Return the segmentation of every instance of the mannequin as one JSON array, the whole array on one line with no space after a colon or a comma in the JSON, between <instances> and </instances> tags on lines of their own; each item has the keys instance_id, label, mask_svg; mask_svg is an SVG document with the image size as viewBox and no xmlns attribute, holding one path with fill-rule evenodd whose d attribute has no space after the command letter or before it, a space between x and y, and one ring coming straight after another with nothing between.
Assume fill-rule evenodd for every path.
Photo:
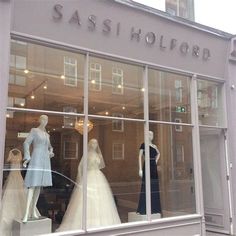
<instances>
[{"instance_id":1,"label":"mannequin","mask_svg":"<svg viewBox=\"0 0 236 236\"><path fill-rule=\"evenodd\" d=\"M150 162L150 172L151 192L151 212L152 214L157 213L161 213L160 195L159 190L159 182L157 168L157 164L160 157L160 153L156 145L152 143L153 137L154 136L152 131L149 131L149 150L150 158L149 156ZM140 145L139 158L139 175L142 179L142 182L140 195L138 207L137 212L138 213L145 215L146 213L146 199L145 168L145 162L143 163L143 158L145 155L145 147L144 143Z\"/></svg>"},{"instance_id":2,"label":"mannequin","mask_svg":"<svg viewBox=\"0 0 236 236\"><path fill-rule=\"evenodd\" d=\"M97 139L91 139L88 144L87 163L88 164L87 168L87 227L89 228L113 225L121 223L117 210L111 189L107 180L101 170L105 165L102 154L99 147ZM57 231L63 231L81 229L82 225L83 192L83 171L82 173L84 157L82 157L78 169L78 173L76 182L79 184L75 185L70 201L63 219L61 224Z\"/></svg>"},{"instance_id":3,"label":"mannequin","mask_svg":"<svg viewBox=\"0 0 236 236\"><path fill-rule=\"evenodd\" d=\"M48 122L48 116L42 114L39 119L40 125L36 128L32 128L24 143L24 161L23 165L25 168L28 164L28 167L24 182L25 186L28 188L26 205L25 214L22 221L25 224L28 220L30 214L32 218L36 219L38 218L37 209L36 207L40 192L40 188L43 186L52 186L51 166L50 162L50 158L54 156L53 149L50 143L49 136L45 128ZM33 150L30 155L30 145L33 144ZM32 209L30 213L30 209Z\"/></svg>"}]
</instances>

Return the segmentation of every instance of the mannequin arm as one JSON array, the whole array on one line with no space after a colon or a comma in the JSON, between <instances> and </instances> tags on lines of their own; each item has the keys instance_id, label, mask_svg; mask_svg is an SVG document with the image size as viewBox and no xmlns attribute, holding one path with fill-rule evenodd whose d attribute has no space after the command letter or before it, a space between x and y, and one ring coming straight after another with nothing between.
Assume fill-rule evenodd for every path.
<instances>
[{"instance_id":1,"label":"mannequin arm","mask_svg":"<svg viewBox=\"0 0 236 236\"><path fill-rule=\"evenodd\" d=\"M33 140L34 136L33 132L34 133L33 129L32 128L29 134L24 142L24 159L23 166L26 167L28 162L29 162L31 158L30 155L30 146Z\"/></svg>"},{"instance_id":2,"label":"mannequin arm","mask_svg":"<svg viewBox=\"0 0 236 236\"><path fill-rule=\"evenodd\" d=\"M156 157L156 164L157 164L160 158L160 153L158 153L158 155Z\"/></svg>"},{"instance_id":3,"label":"mannequin arm","mask_svg":"<svg viewBox=\"0 0 236 236\"><path fill-rule=\"evenodd\" d=\"M140 149L139 154L139 176L142 177L143 176L142 165L143 150L144 149Z\"/></svg>"},{"instance_id":4,"label":"mannequin arm","mask_svg":"<svg viewBox=\"0 0 236 236\"><path fill-rule=\"evenodd\" d=\"M54 155L53 148L50 141L50 135L49 137L49 146L48 144L49 156L50 158L54 157Z\"/></svg>"}]
</instances>

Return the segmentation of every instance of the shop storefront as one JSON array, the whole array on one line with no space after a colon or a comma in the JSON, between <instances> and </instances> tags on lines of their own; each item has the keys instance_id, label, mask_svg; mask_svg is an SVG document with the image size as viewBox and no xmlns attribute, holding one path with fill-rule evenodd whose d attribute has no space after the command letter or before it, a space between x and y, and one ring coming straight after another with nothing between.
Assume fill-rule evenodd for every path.
<instances>
[{"instance_id":1,"label":"shop storefront","mask_svg":"<svg viewBox=\"0 0 236 236\"><path fill-rule=\"evenodd\" d=\"M0 120L0 146L3 192L1 215L1 225L2 235L21 230L59 235L187 235L204 235L206 229L232 234L234 218L231 169L235 151L232 144L235 137L234 131L227 132L232 122L232 115L227 112L233 106L234 94L233 78L234 70L234 42L230 43L231 35L175 18L151 9L143 8L131 1L99 0L54 0L42 1L16 0L1 0L0 5L0 50L2 57L0 68L1 83ZM30 188L26 192L24 185Z\"/></svg>"}]
</instances>

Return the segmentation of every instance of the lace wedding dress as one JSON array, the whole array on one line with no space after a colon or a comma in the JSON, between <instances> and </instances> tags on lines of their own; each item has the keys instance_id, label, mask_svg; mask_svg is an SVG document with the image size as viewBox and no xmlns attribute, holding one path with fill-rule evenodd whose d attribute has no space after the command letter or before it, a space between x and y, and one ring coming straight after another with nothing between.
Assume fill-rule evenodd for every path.
<instances>
[{"instance_id":1,"label":"lace wedding dress","mask_svg":"<svg viewBox=\"0 0 236 236\"><path fill-rule=\"evenodd\" d=\"M97 227L113 225L121 223L111 189L108 182L106 178L100 169L105 167L105 165L96 139L91 139L88 145L88 156L87 163L88 167L87 176L87 228L93 228ZM68 206L62 222L58 230L56 231L63 231L70 230L81 229L82 225L83 192L82 183L83 176L82 169L83 157L79 166L79 171L78 175L77 180L78 185L74 187L74 189Z\"/></svg>"},{"instance_id":2,"label":"lace wedding dress","mask_svg":"<svg viewBox=\"0 0 236 236\"><path fill-rule=\"evenodd\" d=\"M24 214L26 201L26 193L24 187L24 181L21 175L20 170L22 159L22 155L19 149L14 149L9 152L9 155L7 161L10 162L11 168L8 176L3 188L2 205L0 212L0 236L12 236L12 224L13 220L21 220Z\"/></svg>"}]
</instances>

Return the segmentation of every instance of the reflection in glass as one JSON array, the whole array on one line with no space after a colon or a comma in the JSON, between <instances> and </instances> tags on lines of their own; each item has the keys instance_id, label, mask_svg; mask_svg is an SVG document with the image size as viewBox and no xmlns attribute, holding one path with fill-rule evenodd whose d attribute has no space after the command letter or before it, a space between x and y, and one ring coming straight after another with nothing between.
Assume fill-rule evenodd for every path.
<instances>
[{"instance_id":1,"label":"reflection in glass","mask_svg":"<svg viewBox=\"0 0 236 236\"><path fill-rule=\"evenodd\" d=\"M89 114L108 116L114 116L121 117L138 118L143 119L143 68L136 66L99 58L91 57L90 56L89 76Z\"/></svg>"},{"instance_id":2,"label":"reflection in glass","mask_svg":"<svg viewBox=\"0 0 236 236\"><path fill-rule=\"evenodd\" d=\"M175 125L162 125L158 124L150 123L150 130L153 131L154 135L153 143L155 143L160 153L160 158L157 164L157 168L159 177L161 199L162 217L166 217L182 215L194 213L196 212L194 188L193 167L192 133L192 128L183 126L181 132L177 131Z\"/></svg>"},{"instance_id":3,"label":"reflection in glass","mask_svg":"<svg viewBox=\"0 0 236 236\"><path fill-rule=\"evenodd\" d=\"M98 222L102 223L102 219L100 217L106 218L104 215L107 209L104 204L109 208L111 212L115 212L112 202L114 201L109 198L111 190L119 216L122 223L146 220L146 215L141 215L136 213L138 205L141 183L141 179L138 174L138 158L139 148L144 139L143 130L143 123L123 121L123 131L112 130L114 125L112 121L113 120L93 119L94 128L89 132L89 140L96 139L99 144L106 167L100 170L105 176L101 179L101 172L99 175L96 182L98 186L103 185L100 189L103 191L96 194L98 205L94 208L99 212L92 215L88 220L88 227L91 228L91 222ZM88 182L90 178L91 183L88 183L88 192L92 191L96 192L97 186L93 187L94 181L92 178L95 173L92 174L88 168ZM103 200L99 200L99 196L103 196ZM91 193L87 198L94 197ZM91 207L88 207L89 213L90 214ZM95 214L99 219L94 219ZM106 223L111 225L110 221ZM103 206L105 210L101 210ZM92 199L88 200L92 202ZM144 202L145 206L146 202Z\"/></svg>"},{"instance_id":4,"label":"reflection in glass","mask_svg":"<svg viewBox=\"0 0 236 236\"><path fill-rule=\"evenodd\" d=\"M223 123L224 116L223 115L222 92L222 84L214 82L201 80L198 80L197 85L197 95L198 103L199 123L202 125L221 126L225 125Z\"/></svg>"},{"instance_id":5,"label":"reflection in glass","mask_svg":"<svg viewBox=\"0 0 236 236\"><path fill-rule=\"evenodd\" d=\"M21 99L23 101L19 103L14 102L11 106L18 107L32 108L37 109L63 111L65 106L66 107L70 106L79 113L83 113L83 97L84 63L84 55L74 53L66 51L29 43L23 44L18 41L12 41L11 46L11 59L9 81L9 96L17 100Z\"/></svg>"},{"instance_id":6,"label":"reflection in glass","mask_svg":"<svg viewBox=\"0 0 236 236\"><path fill-rule=\"evenodd\" d=\"M150 180L151 202L151 214L155 214L157 219L161 217L161 206L160 197L159 180L157 168L157 166L160 156L160 152L157 147L152 141L154 135L152 131L149 131L149 141L148 146L149 150L149 154L150 176ZM140 194L138 207L137 211L138 213L143 215L147 214L146 207L146 184L145 179L146 181L145 161L145 159L143 163L142 158L147 155L145 155L145 143L142 143L140 147L139 154L139 176L142 177L142 182Z\"/></svg>"},{"instance_id":7,"label":"reflection in glass","mask_svg":"<svg viewBox=\"0 0 236 236\"><path fill-rule=\"evenodd\" d=\"M191 114L190 91L190 78L185 76L154 70L150 69L148 72L149 102L149 120L157 120L171 122L176 122L187 123L191 123Z\"/></svg>"},{"instance_id":8,"label":"reflection in glass","mask_svg":"<svg viewBox=\"0 0 236 236\"><path fill-rule=\"evenodd\" d=\"M224 160L222 160L222 157L225 156L224 151L224 146L223 148L224 141L223 134L220 130L216 130L204 128L200 128L200 139L202 170L203 186L204 206L207 214L210 209L223 209L224 203L223 201L222 180L223 179L221 167L224 166Z\"/></svg>"},{"instance_id":9,"label":"reflection in glass","mask_svg":"<svg viewBox=\"0 0 236 236\"><path fill-rule=\"evenodd\" d=\"M48 123L46 129L50 137L51 144L55 155L51 160L52 178L52 187L43 188L41 191L37 206L38 211L42 216L49 217L52 221L53 231L55 231L59 226L62 220L70 200L73 189L79 188L78 187L76 180L78 173L78 166L83 154L83 137L74 128L70 127L66 128L64 125L64 116L48 115ZM14 111L11 117L7 118L7 128L5 146L5 155L3 177L3 183L6 187L6 181L11 171L8 160L9 154L11 150L18 149L24 155L23 144L31 129L38 126L39 113L27 113ZM24 200L19 196L24 188L22 180L25 178L26 170L22 168L22 162L20 159L17 165L18 173L18 178L14 180L17 187L10 190L10 194L14 201L14 206L18 203L20 204L23 214L25 211L26 191L23 192L23 196ZM20 208L13 207L11 210L12 216ZM17 217L22 220L23 216L21 212ZM73 119L68 114L67 118ZM78 204L82 205L78 199Z\"/></svg>"}]
</instances>

